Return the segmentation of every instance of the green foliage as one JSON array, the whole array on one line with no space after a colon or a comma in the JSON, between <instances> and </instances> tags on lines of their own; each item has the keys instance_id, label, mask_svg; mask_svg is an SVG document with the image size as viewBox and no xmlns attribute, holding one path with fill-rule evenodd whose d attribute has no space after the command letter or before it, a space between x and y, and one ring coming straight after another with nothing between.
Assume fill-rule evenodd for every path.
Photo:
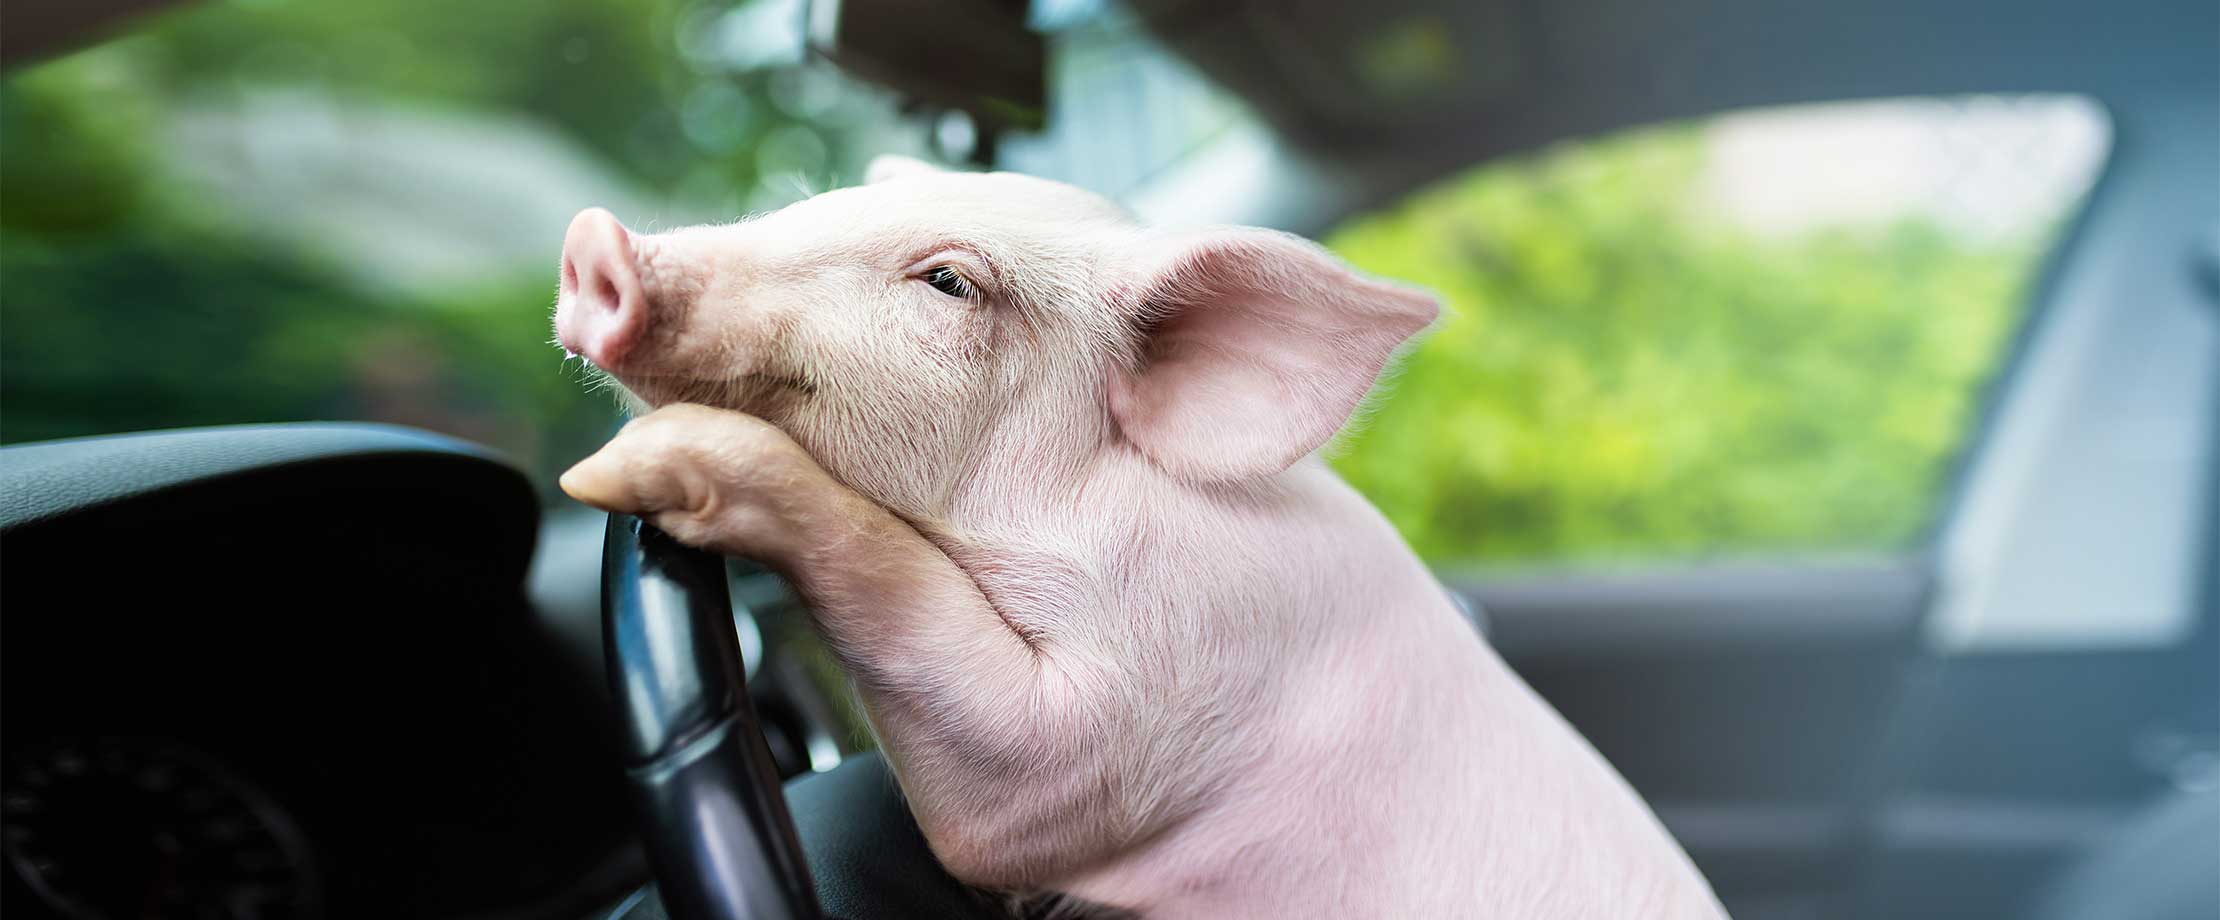
<instances>
[{"instance_id":1,"label":"green foliage","mask_svg":"<svg viewBox=\"0 0 2220 920\"><path fill-rule=\"evenodd\" d=\"M529 273L498 266L468 286L427 297L366 288L323 240L275 240L254 234L235 206L180 180L169 142L179 111L276 97L373 102L449 113L518 116L552 127L650 195L705 194L737 207L759 180L755 141L826 114L778 97L773 74L731 72L682 44L725 7L682 0L524 0L303 3L238 1L190 6L134 24L128 35L7 76L0 97L0 441L13 442L191 425L343 418L414 424L490 443L546 476L587 451L616 421L610 398L584 392L548 343L554 253Z\"/></svg>"},{"instance_id":2,"label":"green foliage","mask_svg":"<svg viewBox=\"0 0 2220 920\"><path fill-rule=\"evenodd\" d=\"M0 88L0 192L0 225L12 230L62 235L96 233L130 219L141 205L145 170L140 142L145 119L131 106L92 107L81 104L67 75L39 74L15 80Z\"/></svg>"},{"instance_id":3,"label":"green foliage","mask_svg":"<svg viewBox=\"0 0 2220 920\"><path fill-rule=\"evenodd\" d=\"M1679 127L1638 133L1476 170L1339 229L1327 243L1364 270L1433 288L1448 308L1444 322L1413 351L1369 422L1346 443L1335 465L1379 505L1429 561L1446 565L1898 548L1921 533L2018 313L2021 288L2039 251L2034 238L1984 246L1965 242L1922 220L1771 239L1709 217L1693 203L1706 156L1700 132Z\"/></svg>"},{"instance_id":4,"label":"green foliage","mask_svg":"<svg viewBox=\"0 0 2220 920\"><path fill-rule=\"evenodd\" d=\"M159 18L127 37L41 69L97 70L103 103L112 104L127 92L146 105L172 106L180 100L271 91L369 97L463 109L524 111L554 122L581 142L650 179L675 179L680 164L653 151L686 152L672 103L698 80L674 45L684 4L673 0L488 0L461 4L452 0L383 0L374 4L270 1L194 5Z\"/></svg>"}]
</instances>

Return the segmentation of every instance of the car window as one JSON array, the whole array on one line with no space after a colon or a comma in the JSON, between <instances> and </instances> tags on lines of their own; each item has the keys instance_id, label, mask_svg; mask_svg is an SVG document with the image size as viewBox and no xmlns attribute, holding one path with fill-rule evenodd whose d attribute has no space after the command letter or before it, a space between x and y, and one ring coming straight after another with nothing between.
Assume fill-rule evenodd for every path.
<instances>
[{"instance_id":1,"label":"car window","mask_svg":"<svg viewBox=\"0 0 2220 920\"><path fill-rule=\"evenodd\" d=\"M1895 550L1919 541L1946 495L1953 463L1977 430L1985 387L1999 375L2044 259L2095 179L2109 140L2102 110L2080 97L1898 99L1735 113L1586 140L1475 168L1338 226L1325 242L1362 269L1432 288L1448 310L1435 332L1414 348L1364 424L1345 438L1333 463L1435 564L1522 564Z\"/></svg>"}]
</instances>

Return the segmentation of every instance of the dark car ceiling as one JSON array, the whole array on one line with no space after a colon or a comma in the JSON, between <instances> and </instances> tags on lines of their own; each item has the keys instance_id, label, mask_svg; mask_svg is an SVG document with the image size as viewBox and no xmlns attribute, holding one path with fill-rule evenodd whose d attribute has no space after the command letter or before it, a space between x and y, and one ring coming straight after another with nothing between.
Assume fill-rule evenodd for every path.
<instances>
[{"instance_id":1,"label":"dark car ceiling","mask_svg":"<svg viewBox=\"0 0 2220 920\"><path fill-rule=\"evenodd\" d=\"M1147 27L1206 74L1245 100L1300 151L1390 189L1498 154L1607 130L1734 108L1813 101L1959 93L2076 92L2114 101L2145 94L2203 93L2220 101L2220 5L2207 0L1944 0L1866 0L1822 3L1769 0L1479 0L1130 0Z\"/></svg>"},{"instance_id":2,"label":"dark car ceiling","mask_svg":"<svg viewBox=\"0 0 2220 920\"><path fill-rule=\"evenodd\" d=\"M132 18L177 4L180 0L11 0L0 6L0 68L12 68L69 51L118 31Z\"/></svg>"}]
</instances>

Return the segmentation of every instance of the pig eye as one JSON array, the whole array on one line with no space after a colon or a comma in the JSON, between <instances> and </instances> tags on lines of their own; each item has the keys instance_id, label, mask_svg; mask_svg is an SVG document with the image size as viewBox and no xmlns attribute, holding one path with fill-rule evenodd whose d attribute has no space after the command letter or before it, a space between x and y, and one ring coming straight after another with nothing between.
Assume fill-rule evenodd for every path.
<instances>
[{"instance_id":1,"label":"pig eye","mask_svg":"<svg viewBox=\"0 0 2220 920\"><path fill-rule=\"evenodd\" d=\"M937 291L954 298L966 300L971 299L977 291L970 281L954 268L949 266L940 266L928 270L920 277Z\"/></svg>"}]
</instances>

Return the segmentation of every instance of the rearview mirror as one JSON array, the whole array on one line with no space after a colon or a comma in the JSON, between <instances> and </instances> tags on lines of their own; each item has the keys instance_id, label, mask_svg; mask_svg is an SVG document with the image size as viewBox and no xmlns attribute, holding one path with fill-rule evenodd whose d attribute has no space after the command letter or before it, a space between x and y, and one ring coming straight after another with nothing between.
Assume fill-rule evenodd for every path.
<instances>
[{"instance_id":1,"label":"rearview mirror","mask_svg":"<svg viewBox=\"0 0 2220 920\"><path fill-rule=\"evenodd\" d=\"M975 161L991 150L992 137L1009 130L1040 130L1046 119L1046 41L1026 26L1027 0L811 0L808 12L808 39L811 49L858 76L894 89L914 104L942 112L963 112L975 124L979 147L969 152Z\"/></svg>"}]
</instances>

